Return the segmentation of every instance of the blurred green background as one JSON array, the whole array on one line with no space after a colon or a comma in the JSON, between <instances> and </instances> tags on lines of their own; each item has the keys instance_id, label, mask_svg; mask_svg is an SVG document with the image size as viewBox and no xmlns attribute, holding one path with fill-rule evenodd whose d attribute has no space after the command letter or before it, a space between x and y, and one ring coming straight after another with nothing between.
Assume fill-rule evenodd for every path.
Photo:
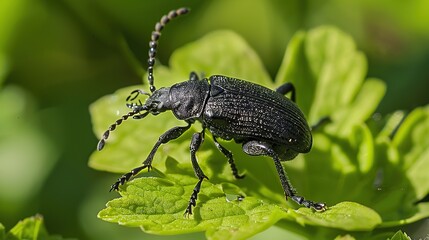
<instances>
[{"instance_id":1,"label":"blurred green background","mask_svg":"<svg viewBox=\"0 0 429 240\"><path fill-rule=\"evenodd\" d=\"M369 63L368 76L384 79L387 85L387 93L378 110L383 115L398 109L409 110L429 103L429 4L428 0L404 1L379 1L359 0L347 1L255 0L250 2L245 0L190 1L96 0L0 0L0 221L8 230L21 219L39 213L43 214L49 232L82 239L137 239L143 235L139 229L124 228L98 220L96 215L106 202L117 195L108 192L110 184L118 175L98 172L87 167L87 161L91 152L95 150L97 140L92 131L88 108L93 101L122 87L142 83L141 75L146 65L148 41L155 22L171 9L187 5L193 12L168 26L163 33L158 54L159 61L165 64L174 49L188 42L193 41L216 29L232 29L244 37L260 56L271 76L275 76L289 40L296 31L310 29L316 26L327 24L333 25L352 35L361 50L367 55ZM163 84L158 78L158 87Z\"/></svg>"}]
</instances>

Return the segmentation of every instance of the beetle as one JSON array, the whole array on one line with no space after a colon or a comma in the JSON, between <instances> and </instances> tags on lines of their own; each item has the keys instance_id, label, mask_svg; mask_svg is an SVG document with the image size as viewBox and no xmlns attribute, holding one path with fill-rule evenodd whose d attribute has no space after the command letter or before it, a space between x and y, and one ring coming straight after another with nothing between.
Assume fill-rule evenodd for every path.
<instances>
[{"instance_id":1,"label":"beetle","mask_svg":"<svg viewBox=\"0 0 429 240\"><path fill-rule=\"evenodd\" d=\"M142 119L150 114L156 115L166 111L171 111L177 119L185 121L188 125L174 127L161 135L142 165L121 176L111 187L110 191L116 190L131 178L144 169L150 170L154 156L160 146L179 137L197 121L202 122L203 130L193 134L190 145L191 162L198 181L193 190L184 215L191 215L204 179L208 179L198 164L196 153L203 142L206 130L211 133L216 147L228 160L234 177L238 179L245 177L238 173L232 153L220 144L217 139L233 140L237 143L242 144L242 148L245 153L252 156L268 156L273 159L286 199L290 198L300 205L320 211L326 210L327 206L323 203L310 201L301 196L297 195L287 177L281 162L295 158L300 153L308 153L312 146L312 134L304 115L295 102L296 97L295 89L291 83L284 84L274 91L260 85L246 81L221 75L216 75L201 79L195 72L191 72L189 80L158 89L154 85L154 68L156 51L161 31L170 20L190 12L187 7L171 11L162 17L156 24L149 43L148 60L148 80L151 94L141 90L135 90L128 96L127 101L133 101L141 94L149 96L145 103L126 103L132 110L113 123L101 138L98 144L98 150L102 150L109 135L116 127L129 118ZM290 99L284 95L291 93Z\"/></svg>"}]
</instances>

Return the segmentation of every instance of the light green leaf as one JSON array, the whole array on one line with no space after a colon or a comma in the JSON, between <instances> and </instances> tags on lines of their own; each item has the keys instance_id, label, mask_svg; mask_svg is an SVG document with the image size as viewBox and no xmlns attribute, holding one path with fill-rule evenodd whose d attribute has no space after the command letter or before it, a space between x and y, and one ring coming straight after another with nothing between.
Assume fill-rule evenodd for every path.
<instances>
[{"instance_id":1,"label":"light green leaf","mask_svg":"<svg viewBox=\"0 0 429 240\"><path fill-rule=\"evenodd\" d=\"M402 197L401 208L401 223L409 223L429 216L429 203L423 202L417 203L429 193L429 174L428 176L429 166L428 162L429 156L429 141L427 137L429 133L429 106L416 109L408 115L397 131L392 141L393 147L397 149L399 160L392 163L404 173L406 173L399 178L396 174L395 179L399 179L397 186L401 186L400 196ZM384 223L388 226L394 225L396 221Z\"/></svg>"},{"instance_id":2,"label":"light green leaf","mask_svg":"<svg viewBox=\"0 0 429 240\"><path fill-rule=\"evenodd\" d=\"M392 238L388 238L391 240L411 240L411 238L405 233L401 231L397 231L399 232L396 232Z\"/></svg>"},{"instance_id":3,"label":"light green leaf","mask_svg":"<svg viewBox=\"0 0 429 240\"><path fill-rule=\"evenodd\" d=\"M40 215L35 215L37 216L27 218L21 221L12 228L5 236L4 240L37 240L41 239L46 240L58 240L65 239L60 236L54 235L49 235L44 225L43 221L43 217ZM0 235L1 238L1 232Z\"/></svg>"},{"instance_id":4,"label":"light green leaf","mask_svg":"<svg viewBox=\"0 0 429 240\"><path fill-rule=\"evenodd\" d=\"M374 111L384 94L386 86L380 80L374 79L364 81L367 68L366 58L358 49L350 36L333 27L323 26L310 31L306 33L302 32L295 35L291 41L285 54L284 59L276 78L276 84L279 85L284 82L292 82L297 90L297 103L308 118L310 123L315 123L322 118L328 116L336 122L341 124L331 131L338 132L347 136L352 126L364 122Z\"/></svg>"},{"instance_id":5,"label":"light green leaf","mask_svg":"<svg viewBox=\"0 0 429 240\"><path fill-rule=\"evenodd\" d=\"M169 174L169 180L155 177L138 178L128 183L121 192L122 197L109 202L106 208L99 213L99 217L104 220L130 226L139 226L147 232L159 234L176 234L201 231L206 231L207 239L245 239L269 227L288 214L276 205L266 203L256 198L246 197L243 201L238 200L228 201L219 185L213 185L208 181L204 181L193 215L189 217L184 217L184 211L188 204L190 195L197 180L192 177L177 176L181 183L171 180L175 175Z\"/></svg>"},{"instance_id":6,"label":"light green leaf","mask_svg":"<svg viewBox=\"0 0 429 240\"><path fill-rule=\"evenodd\" d=\"M347 235L338 236L334 239L337 240L354 240L356 239L352 236L347 234Z\"/></svg>"},{"instance_id":7,"label":"light green leaf","mask_svg":"<svg viewBox=\"0 0 429 240\"><path fill-rule=\"evenodd\" d=\"M295 219L298 223L331 227L348 230L370 230L380 223L381 219L377 213L372 210L357 203L347 202L341 203L322 213L318 213L306 208L301 208L295 211L288 211L278 206L253 197L246 197L242 199L229 200L222 190L221 185L214 185L205 180L192 216L184 217L184 211L188 204L190 195L196 182L195 177L169 174L166 179L157 177L144 177L133 180L124 186L120 192L122 197L111 201L107 204L107 208L100 211L98 216L103 220L133 227L140 227L147 232L157 234L179 234L202 231L206 231L207 239L245 239L257 233L266 229L281 219Z\"/></svg>"},{"instance_id":8,"label":"light green leaf","mask_svg":"<svg viewBox=\"0 0 429 240\"><path fill-rule=\"evenodd\" d=\"M273 83L268 75L262 62L252 48L239 36L235 32L223 30L210 33L193 43L188 44L176 50L172 55L170 61L171 71L176 75L185 77L181 81L188 79L189 73L193 71L200 73L207 77L218 74L241 79L261 84L268 87L272 87ZM170 85L176 82L167 81L166 83Z\"/></svg>"},{"instance_id":9,"label":"light green leaf","mask_svg":"<svg viewBox=\"0 0 429 240\"><path fill-rule=\"evenodd\" d=\"M401 163L405 169L415 170L410 174L409 178L416 178L414 183L416 183L429 179L428 173L422 175L418 173L427 171L429 166L424 164L429 157L429 138L427 137L429 134L429 106L417 108L408 115L398 130L393 140L393 144L397 147L400 154L404 156ZM424 192L419 192L418 197L423 197ZM424 191L428 191L429 190L426 186ZM419 188L420 185L416 184L415 187ZM418 171L419 168L422 172Z\"/></svg>"},{"instance_id":10,"label":"light green leaf","mask_svg":"<svg viewBox=\"0 0 429 240\"><path fill-rule=\"evenodd\" d=\"M332 114L332 119L339 121L338 126L331 130L346 136L350 133L353 127L366 121L375 111L379 103L384 95L386 89L385 84L381 81L377 79L367 79L363 84L360 91L352 103L349 104L346 108L342 108Z\"/></svg>"},{"instance_id":11,"label":"light green leaf","mask_svg":"<svg viewBox=\"0 0 429 240\"><path fill-rule=\"evenodd\" d=\"M299 215L302 214L303 215L297 217L297 221L308 224L321 226L330 227L352 231L372 230L383 221L378 214L373 210L357 203L351 202L342 202L329 208L329 210L321 213L314 212L307 208L301 208L296 211Z\"/></svg>"}]
</instances>

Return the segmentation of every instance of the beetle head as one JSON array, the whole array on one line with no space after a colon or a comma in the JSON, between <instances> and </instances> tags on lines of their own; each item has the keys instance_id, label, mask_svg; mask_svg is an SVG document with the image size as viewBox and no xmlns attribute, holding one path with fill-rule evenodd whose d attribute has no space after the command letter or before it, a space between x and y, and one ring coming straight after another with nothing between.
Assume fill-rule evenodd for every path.
<instances>
[{"instance_id":1,"label":"beetle head","mask_svg":"<svg viewBox=\"0 0 429 240\"><path fill-rule=\"evenodd\" d=\"M138 94L148 95L149 97L143 105L140 100L136 103L128 103L127 106L133 110L124 115L119 119L114 122L104 133L99 141L97 149L101 151L104 147L106 140L109 138L110 132L114 131L121 123L131 117L135 119L141 119L145 117L150 113L156 115L167 110L171 110L171 106L169 99L169 92L170 88L163 88L154 91L152 95L141 90L135 90L127 97L126 101L132 101L136 99L140 95Z\"/></svg>"},{"instance_id":2,"label":"beetle head","mask_svg":"<svg viewBox=\"0 0 429 240\"><path fill-rule=\"evenodd\" d=\"M154 91L146 101L143 106L141 110L146 110L151 113L151 114L156 115L167 110L171 110L172 109L169 98L169 94L170 88L161 88L159 89Z\"/></svg>"}]
</instances>

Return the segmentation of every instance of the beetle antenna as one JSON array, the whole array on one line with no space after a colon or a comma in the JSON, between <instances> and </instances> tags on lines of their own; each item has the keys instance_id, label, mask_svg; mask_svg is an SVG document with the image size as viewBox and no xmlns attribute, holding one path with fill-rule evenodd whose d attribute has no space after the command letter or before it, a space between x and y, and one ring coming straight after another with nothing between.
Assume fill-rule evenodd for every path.
<instances>
[{"instance_id":1,"label":"beetle antenna","mask_svg":"<svg viewBox=\"0 0 429 240\"><path fill-rule=\"evenodd\" d=\"M150 96L150 94L142 90L138 89L133 91L132 91L128 97L126 99L127 103L128 101L132 101L136 99L139 95L140 94L141 94L145 95Z\"/></svg>"},{"instance_id":2,"label":"beetle antenna","mask_svg":"<svg viewBox=\"0 0 429 240\"><path fill-rule=\"evenodd\" d=\"M105 131L100 140L97 146L98 151L100 151L104 148L106 140L109 138L110 132L114 131L116 128L118 126L124 121L128 119L130 117L134 116L134 118L138 118L139 119L143 118L148 115L149 112L145 112L142 114L135 116L137 114L142 110L141 108L137 108L132 111L131 111L124 115L119 119L114 122L116 123L111 124L109 128Z\"/></svg>"},{"instance_id":3,"label":"beetle antenna","mask_svg":"<svg viewBox=\"0 0 429 240\"><path fill-rule=\"evenodd\" d=\"M153 92L157 89L154 85L154 81L153 70L155 62L156 49L158 44L159 37L161 36L161 32L165 25L171 20L181 15L188 13L191 10L187 8L180 8L176 10L171 10L168 14L163 16L160 20L160 21L156 23L155 28L155 29L152 33L151 37L151 41L149 42L148 61L148 80L150 87L150 91Z\"/></svg>"}]
</instances>

